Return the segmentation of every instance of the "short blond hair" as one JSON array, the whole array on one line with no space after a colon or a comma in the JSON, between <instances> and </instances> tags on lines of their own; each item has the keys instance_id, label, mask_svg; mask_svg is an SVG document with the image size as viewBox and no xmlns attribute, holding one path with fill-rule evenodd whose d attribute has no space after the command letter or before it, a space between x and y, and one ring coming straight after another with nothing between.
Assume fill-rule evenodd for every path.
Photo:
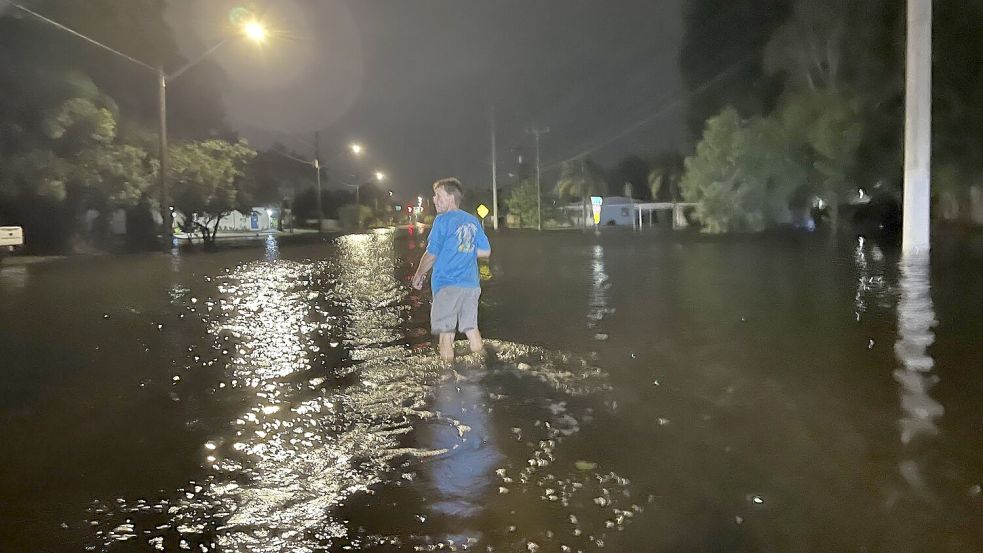
<instances>
[{"instance_id":1,"label":"short blond hair","mask_svg":"<svg viewBox=\"0 0 983 553\"><path fill-rule=\"evenodd\" d=\"M433 185L433 189L435 192L439 189L443 189L448 194L452 195L458 205L460 205L464 194L463 186L458 178L451 177L438 179Z\"/></svg>"}]
</instances>

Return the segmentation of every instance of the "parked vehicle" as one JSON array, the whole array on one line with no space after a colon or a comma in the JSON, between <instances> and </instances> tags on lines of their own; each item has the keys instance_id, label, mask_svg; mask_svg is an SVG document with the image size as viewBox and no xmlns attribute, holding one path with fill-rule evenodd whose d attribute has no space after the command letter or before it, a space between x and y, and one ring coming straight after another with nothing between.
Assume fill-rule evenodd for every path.
<instances>
[{"instance_id":1,"label":"parked vehicle","mask_svg":"<svg viewBox=\"0 0 983 553\"><path fill-rule=\"evenodd\" d=\"M19 226L5 226L0 228L0 260L5 255L23 246L24 242L23 229Z\"/></svg>"}]
</instances>

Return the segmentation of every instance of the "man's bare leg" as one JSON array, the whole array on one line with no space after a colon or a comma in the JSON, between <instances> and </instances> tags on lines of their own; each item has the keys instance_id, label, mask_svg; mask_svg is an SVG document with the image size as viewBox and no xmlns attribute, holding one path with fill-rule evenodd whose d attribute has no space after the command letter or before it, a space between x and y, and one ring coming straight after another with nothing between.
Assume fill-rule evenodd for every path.
<instances>
[{"instance_id":1,"label":"man's bare leg","mask_svg":"<svg viewBox=\"0 0 983 553\"><path fill-rule=\"evenodd\" d=\"M479 330L476 328L465 331L465 334L468 338L471 351L475 353L480 353L484 351L484 347L482 338Z\"/></svg>"},{"instance_id":2,"label":"man's bare leg","mask_svg":"<svg viewBox=\"0 0 983 553\"><path fill-rule=\"evenodd\" d=\"M452 333L440 333L438 341L438 351L442 360L447 363L452 363L454 359L454 345L453 345L455 333L451 332Z\"/></svg>"}]
</instances>

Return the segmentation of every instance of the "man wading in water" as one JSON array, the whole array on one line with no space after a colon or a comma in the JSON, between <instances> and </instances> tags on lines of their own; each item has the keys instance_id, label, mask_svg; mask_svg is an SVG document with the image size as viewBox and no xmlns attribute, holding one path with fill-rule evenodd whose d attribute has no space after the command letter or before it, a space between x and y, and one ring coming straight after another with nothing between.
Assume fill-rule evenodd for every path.
<instances>
[{"instance_id":1,"label":"man wading in water","mask_svg":"<svg viewBox=\"0 0 983 553\"><path fill-rule=\"evenodd\" d=\"M432 286L433 296L431 315L431 332L438 337L438 349L441 359L450 364L454 358L454 339L457 329L467 335L472 353L483 352L483 343L478 327L478 301L481 293L477 259L490 257L491 249L488 239L479 220L472 215L459 209L463 191L460 181L455 178L445 178L434 183L434 204L438 213L429 232L427 247L412 281L413 287L418 290L422 289L427 273L433 268Z\"/></svg>"}]
</instances>

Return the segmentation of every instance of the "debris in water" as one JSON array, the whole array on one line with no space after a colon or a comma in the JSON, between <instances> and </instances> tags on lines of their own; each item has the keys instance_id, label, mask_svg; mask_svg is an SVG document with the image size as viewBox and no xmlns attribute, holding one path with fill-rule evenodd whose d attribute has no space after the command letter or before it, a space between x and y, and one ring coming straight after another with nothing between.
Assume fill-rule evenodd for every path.
<instances>
[{"instance_id":1,"label":"debris in water","mask_svg":"<svg viewBox=\"0 0 983 553\"><path fill-rule=\"evenodd\" d=\"M873 349L875 343L873 339L870 339L868 343L867 348L868 350Z\"/></svg>"},{"instance_id":2,"label":"debris in water","mask_svg":"<svg viewBox=\"0 0 983 553\"><path fill-rule=\"evenodd\" d=\"M605 341L609 338L608 334L604 333L598 333L594 335L594 339L600 341Z\"/></svg>"},{"instance_id":3,"label":"debris in water","mask_svg":"<svg viewBox=\"0 0 983 553\"><path fill-rule=\"evenodd\" d=\"M585 471L593 470L597 468L597 463L592 462L583 460L579 460L575 462L575 466L578 470Z\"/></svg>"}]
</instances>

